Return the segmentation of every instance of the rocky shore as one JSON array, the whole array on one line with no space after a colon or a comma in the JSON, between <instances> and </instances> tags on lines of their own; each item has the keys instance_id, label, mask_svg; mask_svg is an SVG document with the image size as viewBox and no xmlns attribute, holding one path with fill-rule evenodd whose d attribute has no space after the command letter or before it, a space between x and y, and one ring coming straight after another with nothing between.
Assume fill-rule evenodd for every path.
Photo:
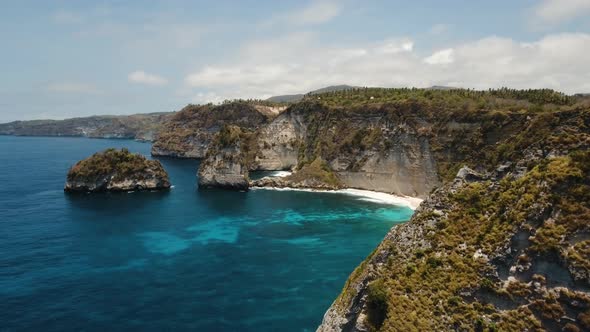
<instances>
[{"instance_id":1,"label":"rocky shore","mask_svg":"<svg viewBox=\"0 0 590 332\"><path fill-rule=\"evenodd\" d=\"M160 190L169 189L171 186L168 175L159 161L146 159L145 157L138 154L134 154L125 149L120 150L112 149L107 149L77 163L68 171L64 192L116 192L150 190Z\"/></svg>"},{"instance_id":2,"label":"rocky shore","mask_svg":"<svg viewBox=\"0 0 590 332\"><path fill-rule=\"evenodd\" d=\"M266 177L261 179L250 181L250 186L253 187L265 188L263 187L272 188L282 188L305 189L330 190L335 190L342 189L342 187L334 185L330 185L313 179L307 179L300 182L294 181L287 178L275 177Z\"/></svg>"}]
</instances>

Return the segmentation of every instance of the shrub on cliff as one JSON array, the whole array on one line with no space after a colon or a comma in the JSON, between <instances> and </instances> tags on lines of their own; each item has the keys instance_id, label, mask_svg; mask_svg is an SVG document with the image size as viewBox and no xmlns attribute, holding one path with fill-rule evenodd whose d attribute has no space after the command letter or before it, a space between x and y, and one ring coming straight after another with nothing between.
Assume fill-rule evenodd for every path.
<instances>
[{"instance_id":1,"label":"shrub on cliff","mask_svg":"<svg viewBox=\"0 0 590 332\"><path fill-rule=\"evenodd\" d=\"M169 188L170 186L168 175L159 161L154 160L150 160L139 154L130 153L126 148L119 150L111 148L104 151L96 153L90 157L76 163L68 172L65 191L91 191L118 190L122 191L140 189L152 189Z\"/></svg>"}]
</instances>

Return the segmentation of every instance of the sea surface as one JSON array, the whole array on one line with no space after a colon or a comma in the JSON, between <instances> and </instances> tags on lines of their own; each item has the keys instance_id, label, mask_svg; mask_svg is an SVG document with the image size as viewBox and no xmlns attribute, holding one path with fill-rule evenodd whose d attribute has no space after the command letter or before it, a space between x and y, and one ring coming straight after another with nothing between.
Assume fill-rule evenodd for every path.
<instances>
[{"instance_id":1,"label":"sea surface","mask_svg":"<svg viewBox=\"0 0 590 332\"><path fill-rule=\"evenodd\" d=\"M150 144L128 140L0 136L0 331L313 331L320 324L323 314L340 292L348 275L378 244L392 225L408 220L413 211L408 208L367 202L358 197L338 194L261 190L247 192L197 191L196 184L197 160L160 159L169 174L174 187L168 192L138 192L127 194L64 194L63 187L67 171L75 162L107 147L124 147L149 156Z\"/></svg>"}]
</instances>

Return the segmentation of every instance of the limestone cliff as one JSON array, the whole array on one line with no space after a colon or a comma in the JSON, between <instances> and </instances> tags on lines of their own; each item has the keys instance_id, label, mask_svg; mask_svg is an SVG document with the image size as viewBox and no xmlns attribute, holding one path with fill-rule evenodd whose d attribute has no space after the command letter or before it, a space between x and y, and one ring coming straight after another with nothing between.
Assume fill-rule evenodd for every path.
<instances>
[{"instance_id":1,"label":"limestone cliff","mask_svg":"<svg viewBox=\"0 0 590 332\"><path fill-rule=\"evenodd\" d=\"M170 182L167 174L159 161L149 160L138 154L133 154L126 150L107 149L77 163L69 170L66 183L64 189L67 192L93 192L116 191L157 190L170 188Z\"/></svg>"},{"instance_id":2,"label":"limestone cliff","mask_svg":"<svg viewBox=\"0 0 590 332\"><path fill-rule=\"evenodd\" d=\"M435 190L422 204L409 222L392 228L378 248L351 274L342 292L327 312L318 331L577 331L590 330L590 239L590 112L587 108L542 114L539 119L531 116L520 131L498 145L481 159L481 163L495 163L497 167L480 173L467 168L460 169L456 177Z\"/></svg>"},{"instance_id":3,"label":"limestone cliff","mask_svg":"<svg viewBox=\"0 0 590 332\"><path fill-rule=\"evenodd\" d=\"M215 188L239 190L248 190L249 186L248 169L248 165L252 162L255 149L251 149L254 143L254 134L236 126L226 125L217 134L213 140L208 150L206 157L201 163L198 172L198 182L199 188Z\"/></svg>"},{"instance_id":4,"label":"limestone cliff","mask_svg":"<svg viewBox=\"0 0 590 332\"><path fill-rule=\"evenodd\" d=\"M516 112L508 112L498 115L492 110L483 110L475 115L452 109L436 112L431 104L402 101L389 104L370 104L360 107L343 107L331 108L317 102L302 102L291 107L271 122L260 129L257 159L252 170L273 170L294 169L298 171L318 158L324 160L339 180L341 186L387 192L403 195L425 197L434 188L441 184L441 179L457 169L458 165L476 155L484 153L485 149L510 136L524 124L525 116Z\"/></svg>"},{"instance_id":5,"label":"limestone cliff","mask_svg":"<svg viewBox=\"0 0 590 332\"><path fill-rule=\"evenodd\" d=\"M261 128L258 141L258 148L260 151L256 159L256 163L253 167L257 170L289 170L298 165L299 146L300 142L306 137L306 132L307 124L301 114L291 109L276 117L273 121Z\"/></svg>"},{"instance_id":6,"label":"limestone cliff","mask_svg":"<svg viewBox=\"0 0 590 332\"><path fill-rule=\"evenodd\" d=\"M215 134L225 125L235 125L247 129L256 129L280 112L284 108L265 105L259 105L253 102L236 101L217 105L210 104L206 105L188 105L166 122L156 136L151 153L155 156L167 156L181 158L203 158Z\"/></svg>"}]
</instances>

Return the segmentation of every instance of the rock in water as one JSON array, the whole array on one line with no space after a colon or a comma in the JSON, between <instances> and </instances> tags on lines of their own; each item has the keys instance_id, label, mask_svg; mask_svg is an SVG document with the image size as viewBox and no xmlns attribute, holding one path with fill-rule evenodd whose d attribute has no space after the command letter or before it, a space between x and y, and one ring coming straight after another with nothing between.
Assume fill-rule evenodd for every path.
<instances>
[{"instance_id":1,"label":"rock in water","mask_svg":"<svg viewBox=\"0 0 590 332\"><path fill-rule=\"evenodd\" d=\"M217 188L235 190L248 190L249 186L248 170L250 164L254 158L255 151L255 138L252 133L244 130L236 126L224 126L216 136L206 155L205 159L201 162L198 173L198 180L199 188Z\"/></svg>"},{"instance_id":2,"label":"rock in water","mask_svg":"<svg viewBox=\"0 0 590 332\"><path fill-rule=\"evenodd\" d=\"M64 191L69 192L93 192L116 191L157 190L166 189L170 188L169 176L159 161L146 159L144 156L132 153L125 149L118 150L112 148L95 154L88 158L78 162L69 170L65 186Z\"/></svg>"}]
</instances>

